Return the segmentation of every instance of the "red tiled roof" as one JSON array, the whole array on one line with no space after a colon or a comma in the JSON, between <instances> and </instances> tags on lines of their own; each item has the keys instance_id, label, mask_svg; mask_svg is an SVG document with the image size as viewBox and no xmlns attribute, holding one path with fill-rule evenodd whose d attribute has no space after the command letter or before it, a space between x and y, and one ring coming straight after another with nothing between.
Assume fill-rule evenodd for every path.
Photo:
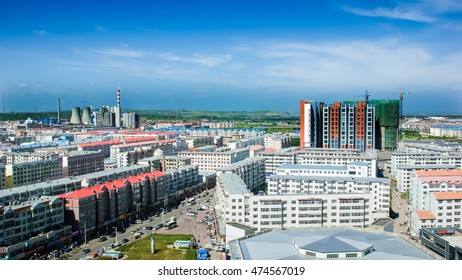
<instances>
[{"instance_id":1,"label":"red tiled roof","mask_svg":"<svg viewBox=\"0 0 462 280\"><path fill-rule=\"evenodd\" d=\"M79 144L80 147L90 147L95 146L110 145L114 145L122 143L120 140L111 140L109 141L101 141L86 143Z\"/></svg>"},{"instance_id":2,"label":"red tiled roof","mask_svg":"<svg viewBox=\"0 0 462 280\"><path fill-rule=\"evenodd\" d=\"M417 170L415 171L417 175L417 176L421 177L434 176L462 176L462 170Z\"/></svg>"},{"instance_id":3,"label":"red tiled roof","mask_svg":"<svg viewBox=\"0 0 462 280\"><path fill-rule=\"evenodd\" d=\"M458 199L462 199L462 191L458 191L456 192L432 192L432 194L436 199L437 200L445 200Z\"/></svg>"},{"instance_id":4,"label":"red tiled roof","mask_svg":"<svg viewBox=\"0 0 462 280\"><path fill-rule=\"evenodd\" d=\"M112 181L107 183L101 184L86 188L74 191L68 194L62 194L57 197L65 199L78 199L98 194L103 192L102 188L105 187L110 190L115 189L126 186L127 181L131 183L131 184L139 182L144 180L147 175L150 178L160 177L165 175L165 173L160 171L152 171L154 172L149 172L134 176L132 176L118 180Z\"/></svg>"},{"instance_id":5,"label":"red tiled roof","mask_svg":"<svg viewBox=\"0 0 462 280\"><path fill-rule=\"evenodd\" d=\"M416 210L416 214L417 214L420 220L436 219L435 218L435 217L431 211L427 210Z\"/></svg>"}]
</instances>

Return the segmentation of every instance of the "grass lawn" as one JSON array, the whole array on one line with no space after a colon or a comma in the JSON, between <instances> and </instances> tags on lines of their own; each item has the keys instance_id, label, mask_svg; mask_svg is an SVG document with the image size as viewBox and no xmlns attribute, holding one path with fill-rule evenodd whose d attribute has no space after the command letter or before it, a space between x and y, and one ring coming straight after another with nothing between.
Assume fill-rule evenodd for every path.
<instances>
[{"instance_id":1,"label":"grass lawn","mask_svg":"<svg viewBox=\"0 0 462 280\"><path fill-rule=\"evenodd\" d=\"M193 235L175 234L153 234L128 245L122 246L119 250L127 256L123 259L134 260L196 260L196 250L191 248L184 248L176 249L172 246L175 240L190 240ZM155 237L155 254L151 253L150 237Z\"/></svg>"}]
</instances>

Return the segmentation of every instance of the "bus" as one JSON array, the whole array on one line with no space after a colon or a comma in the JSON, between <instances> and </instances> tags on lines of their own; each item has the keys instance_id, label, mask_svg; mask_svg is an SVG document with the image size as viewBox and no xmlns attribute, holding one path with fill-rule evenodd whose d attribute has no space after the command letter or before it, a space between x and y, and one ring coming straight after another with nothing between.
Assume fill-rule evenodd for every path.
<instances>
[{"instance_id":1,"label":"bus","mask_svg":"<svg viewBox=\"0 0 462 280\"><path fill-rule=\"evenodd\" d=\"M193 205L197 202L195 200L197 199L194 197L190 198L187 200L187 205Z\"/></svg>"},{"instance_id":2,"label":"bus","mask_svg":"<svg viewBox=\"0 0 462 280\"><path fill-rule=\"evenodd\" d=\"M169 230L170 229L172 229L177 226L176 220L171 220L165 223L165 228Z\"/></svg>"}]
</instances>

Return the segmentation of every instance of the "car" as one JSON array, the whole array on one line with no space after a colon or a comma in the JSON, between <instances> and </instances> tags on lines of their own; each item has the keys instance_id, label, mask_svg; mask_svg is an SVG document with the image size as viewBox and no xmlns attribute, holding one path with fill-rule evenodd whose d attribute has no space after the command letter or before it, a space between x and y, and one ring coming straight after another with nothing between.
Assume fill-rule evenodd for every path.
<instances>
[{"instance_id":1,"label":"car","mask_svg":"<svg viewBox=\"0 0 462 280\"><path fill-rule=\"evenodd\" d=\"M120 234L125 233L126 229L124 228L121 229L117 232Z\"/></svg>"},{"instance_id":2,"label":"car","mask_svg":"<svg viewBox=\"0 0 462 280\"><path fill-rule=\"evenodd\" d=\"M220 246L216 246L214 249L215 252L222 252L222 247Z\"/></svg>"},{"instance_id":3,"label":"car","mask_svg":"<svg viewBox=\"0 0 462 280\"><path fill-rule=\"evenodd\" d=\"M147 226L147 230L153 230L153 227L151 226Z\"/></svg>"},{"instance_id":4,"label":"car","mask_svg":"<svg viewBox=\"0 0 462 280\"><path fill-rule=\"evenodd\" d=\"M86 249L83 249L82 253L83 251L83 254L87 254L92 251L88 248L84 248Z\"/></svg>"},{"instance_id":5,"label":"car","mask_svg":"<svg viewBox=\"0 0 462 280\"><path fill-rule=\"evenodd\" d=\"M158 229L163 227L164 225L161 223L160 223L157 225L156 226Z\"/></svg>"},{"instance_id":6,"label":"car","mask_svg":"<svg viewBox=\"0 0 462 280\"><path fill-rule=\"evenodd\" d=\"M128 243L129 241L129 239L124 238L124 240L123 238L121 242L124 243Z\"/></svg>"},{"instance_id":7,"label":"car","mask_svg":"<svg viewBox=\"0 0 462 280\"><path fill-rule=\"evenodd\" d=\"M112 233L111 233L110 237L112 238L116 237L116 233L114 232Z\"/></svg>"},{"instance_id":8,"label":"car","mask_svg":"<svg viewBox=\"0 0 462 280\"><path fill-rule=\"evenodd\" d=\"M103 242L107 240L107 237L103 235L104 236L100 236L99 241L99 242Z\"/></svg>"}]
</instances>

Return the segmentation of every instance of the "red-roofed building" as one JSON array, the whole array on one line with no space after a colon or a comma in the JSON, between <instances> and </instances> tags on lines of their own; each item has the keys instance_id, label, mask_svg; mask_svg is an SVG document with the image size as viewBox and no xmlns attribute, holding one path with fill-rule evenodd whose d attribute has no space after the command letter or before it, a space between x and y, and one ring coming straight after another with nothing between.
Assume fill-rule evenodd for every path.
<instances>
[{"instance_id":1,"label":"red-roofed building","mask_svg":"<svg viewBox=\"0 0 462 280\"><path fill-rule=\"evenodd\" d=\"M60 196L65 202L65 206L68 220L72 224L75 235L84 241L85 235L85 229L88 236L106 233L112 226L118 226L125 225L138 219L152 215L156 209L167 207L171 203L176 203L182 191L195 185L199 184L198 166L188 166L178 170L166 173L158 171L149 172L74 191Z\"/></svg>"},{"instance_id":2,"label":"red-roofed building","mask_svg":"<svg viewBox=\"0 0 462 280\"><path fill-rule=\"evenodd\" d=\"M415 170L415 176L412 180L412 186L410 189L411 203L411 207L418 210L427 209L430 197L429 194L433 192L453 192L462 191L462 170Z\"/></svg>"},{"instance_id":3,"label":"red-roofed building","mask_svg":"<svg viewBox=\"0 0 462 280\"><path fill-rule=\"evenodd\" d=\"M105 158L108 158L110 155L110 147L114 145L117 145L122 143L122 141L118 140L112 140L108 141L102 141L85 143L79 144L78 150L81 151L95 151L102 150L103 153Z\"/></svg>"},{"instance_id":4,"label":"red-roofed building","mask_svg":"<svg viewBox=\"0 0 462 280\"><path fill-rule=\"evenodd\" d=\"M419 236L421 228L434 227L436 226L436 219L434 214L429 210L413 210L415 211L411 212L411 216L410 231L412 236Z\"/></svg>"},{"instance_id":5,"label":"red-roofed building","mask_svg":"<svg viewBox=\"0 0 462 280\"><path fill-rule=\"evenodd\" d=\"M461 227L462 211L462 191L456 191L452 192L430 192L430 198L428 208L433 214L437 220L435 222L437 227Z\"/></svg>"}]
</instances>

